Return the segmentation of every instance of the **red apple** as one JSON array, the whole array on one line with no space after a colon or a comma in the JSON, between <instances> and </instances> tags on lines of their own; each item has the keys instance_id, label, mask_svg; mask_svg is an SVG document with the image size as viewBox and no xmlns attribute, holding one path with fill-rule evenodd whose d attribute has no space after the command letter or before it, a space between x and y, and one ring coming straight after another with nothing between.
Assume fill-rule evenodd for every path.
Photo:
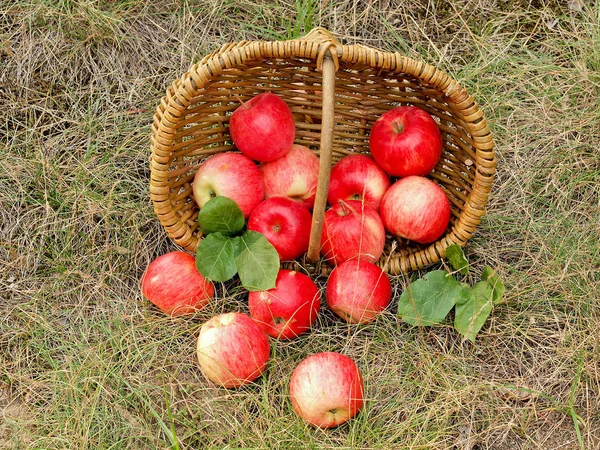
<instances>
[{"instance_id":1,"label":"red apple","mask_svg":"<svg viewBox=\"0 0 600 450\"><path fill-rule=\"evenodd\" d=\"M249 292L249 310L252 317L266 333L273 337L290 340L305 332L312 326L316 319L320 308L320 293L314 282L307 276L299 272L287 270L280 270L276 279L276 287L267 291Z\"/></svg>"},{"instance_id":2,"label":"red apple","mask_svg":"<svg viewBox=\"0 0 600 450\"><path fill-rule=\"evenodd\" d=\"M160 256L152 261L148 266L141 279L141 288L143 296L166 314L176 316L192 313L201 309L214 297L214 287L212 283L204 279L197 269L195 258L190 254L180 251L173 251Z\"/></svg>"},{"instance_id":3,"label":"red apple","mask_svg":"<svg viewBox=\"0 0 600 450\"><path fill-rule=\"evenodd\" d=\"M337 266L331 273L327 284L326 299L331 310L347 322L355 324L372 322L389 304L391 299L391 284L388 277L381 268L370 262L358 260L349 260Z\"/></svg>"},{"instance_id":4,"label":"red apple","mask_svg":"<svg viewBox=\"0 0 600 450\"><path fill-rule=\"evenodd\" d=\"M295 260L308 250L312 217L310 211L300 203L287 197L273 197L263 201L252 213L248 220L248 229L262 233L278 252L281 261Z\"/></svg>"},{"instance_id":5,"label":"red apple","mask_svg":"<svg viewBox=\"0 0 600 450\"><path fill-rule=\"evenodd\" d=\"M321 254L335 265L354 258L372 262L377 261L382 255L385 243L385 230L380 216L373 208L357 200L341 201L325 212L323 224L321 243Z\"/></svg>"},{"instance_id":6,"label":"red apple","mask_svg":"<svg viewBox=\"0 0 600 450\"><path fill-rule=\"evenodd\" d=\"M365 203L377 210L378 210L382 198L385 192L390 186L390 181L386 172L371 158L365 155L359 154L354 154L343 158L333 166L330 176L330 183L328 191L328 201L330 205L336 204L338 200L364 200Z\"/></svg>"},{"instance_id":7,"label":"red apple","mask_svg":"<svg viewBox=\"0 0 600 450\"><path fill-rule=\"evenodd\" d=\"M209 380L224 387L233 388L252 382L263 373L270 355L270 346L268 338L253 319L242 313L232 312L215 316L202 325L197 344L197 356L202 371Z\"/></svg>"},{"instance_id":8,"label":"red apple","mask_svg":"<svg viewBox=\"0 0 600 450\"><path fill-rule=\"evenodd\" d=\"M369 140L371 152L376 162L390 175L400 177L415 175L423 176L433 170L441 156L442 150L442 140L439 128L429 113L417 107L411 106L401 106L388 111L379 117L372 126Z\"/></svg>"},{"instance_id":9,"label":"red apple","mask_svg":"<svg viewBox=\"0 0 600 450\"><path fill-rule=\"evenodd\" d=\"M206 160L199 167L193 182L193 196L200 209L212 198L216 196L225 196L235 201L242 211L246 219L254 209L264 198L264 186L259 167L249 158L239 153L228 152L217 154Z\"/></svg>"},{"instance_id":10,"label":"red apple","mask_svg":"<svg viewBox=\"0 0 600 450\"><path fill-rule=\"evenodd\" d=\"M306 147L299 145L293 145L291 150L284 156L276 160L260 164L260 169L262 173L265 189L265 194L267 198L278 196L285 196L301 202L305 206L310 209L314 206L319 172L319 159L311 150Z\"/></svg>"},{"instance_id":11,"label":"red apple","mask_svg":"<svg viewBox=\"0 0 600 450\"><path fill-rule=\"evenodd\" d=\"M229 127L232 139L235 145L243 154L256 161L270 161L280 158L290 150L295 136L295 125L292 113L288 105L277 95L268 92L257 95L237 108L233 113L230 119Z\"/></svg>"},{"instance_id":12,"label":"red apple","mask_svg":"<svg viewBox=\"0 0 600 450\"><path fill-rule=\"evenodd\" d=\"M427 178L415 176L410 176L399 180L391 186L384 196L380 208L381 215L385 228L394 235L424 244L434 242L442 236L448 227L451 214L450 202L442 189L436 184Z\"/></svg>"},{"instance_id":13,"label":"red apple","mask_svg":"<svg viewBox=\"0 0 600 450\"><path fill-rule=\"evenodd\" d=\"M325 352L311 355L303 360L293 371L290 382L290 396L292 405L296 413L303 419L311 425L322 428L328 428L340 425L356 415L363 405L364 391L363 379L359 369L352 359L344 355L333 352Z\"/></svg>"}]
</instances>

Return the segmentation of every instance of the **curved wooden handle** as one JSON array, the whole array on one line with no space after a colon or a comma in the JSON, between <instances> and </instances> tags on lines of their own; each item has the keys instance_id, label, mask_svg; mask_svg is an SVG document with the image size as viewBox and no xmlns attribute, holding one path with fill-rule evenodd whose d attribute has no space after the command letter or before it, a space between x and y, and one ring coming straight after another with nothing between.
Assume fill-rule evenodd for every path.
<instances>
[{"instance_id":1,"label":"curved wooden handle","mask_svg":"<svg viewBox=\"0 0 600 450\"><path fill-rule=\"evenodd\" d=\"M320 159L320 164L318 184L313 212L309 246L307 257L308 262L314 263L319 259L321 244L321 237L325 210L327 202L327 194L329 186L332 158L332 150L335 106L335 84L336 64L329 51L323 56L322 65L323 82L322 85L322 118L319 155Z\"/></svg>"}]
</instances>

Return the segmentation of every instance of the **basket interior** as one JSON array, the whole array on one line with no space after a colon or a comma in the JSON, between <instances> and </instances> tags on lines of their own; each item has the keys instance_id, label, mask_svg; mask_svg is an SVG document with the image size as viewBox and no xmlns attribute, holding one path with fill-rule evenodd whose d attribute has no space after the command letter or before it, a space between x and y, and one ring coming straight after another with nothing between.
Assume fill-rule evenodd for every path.
<instances>
[{"instance_id":1,"label":"basket interior","mask_svg":"<svg viewBox=\"0 0 600 450\"><path fill-rule=\"evenodd\" d=\"M198 167L205 158L217 153L235 150L228 129L230 115L244 101L249 100L260 93L269 91L275 93L283 99L292 110L296 125L296 134L295 143L304 145L316 151L319 145L321 116L321 74L317 69L314 60L288 60L255 61L226 70L207 85L199 90L177 125L169 171L170 177L167 181L171 192L170 197L173 209L190 228L192 232L200 234L197 221L198 209L192 194L192 181Z\"/></svg>"},{"instance_id":2,"label":"basket interior","mask_svg":"<svg viewBox=\"0 0 600 450\"><path fill-rule=\"evenodd\" d=\"M408 105L418 106L431 114L441 130L443 142L443 153L436 167L427 177L439 184L445 191L451 203L452 215L449 230L453 227L455 222L461 215L475 178L475 157L476 149L459 112L453 110L453 106L442 91L408 74L384 71L361 64L341 64L336 74L336 95L333 158L336 162L344 156L354 153L369 153L369 132L374 122L385 112L397 106ZM386 253L391 252L391 245L395 242L395 251L404 254L411 254L428 246L388 236Z\"/></svg>"}]
</instances>

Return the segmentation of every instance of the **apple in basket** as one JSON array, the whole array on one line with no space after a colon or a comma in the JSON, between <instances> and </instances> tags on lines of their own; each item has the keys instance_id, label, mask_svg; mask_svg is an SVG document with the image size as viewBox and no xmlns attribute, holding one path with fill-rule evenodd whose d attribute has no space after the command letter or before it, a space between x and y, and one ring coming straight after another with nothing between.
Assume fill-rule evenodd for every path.
<instances>
[{"instance_id":1,"label":"apple in basket","mask_svg":"<svg viewBox=\"0 0 600 450\"><path fill-rule=\"evenodd\" d=\"M279 255L281 261L287 261L296 259L308 250L312 217L310 211L300 203L287 197L273 197L262 201L251 214L248 220L248 229L262 233L273 246Z\"/></svg>"},{"instance_id":2,"label":"apple in basket","mask_svg":"<svg viewBox=\"0 0 600 450\"><path fill-rule=\"evenodd\" d=\"M312 354L304 359L293 371L290 381L290 399L295 412L303 419L311 425L322 428L328 428L340 425L355 416L364 404L364 389L363 378L355 362L350 358L339 353L331 352Z\"/></svg>"},{"instance_id":3,"label":"apple in basket","mask_svg":"<svg viewBox=\"0 0 600 450\"><path fill-rule=\"evenodd\" d=\"M394 235L423 244L434 242L442 236L447 229L451 215L450 203L444 191L436 184L427 178L416 176L410 176L399 180L390 187L384 196L380 208L380 212L385 228Z\"/></svg>"},{"instance_id":4,"label":"apple in basket","mask_svg":"<svg viewBox=\"0 0 600 450\"><path fill-rule=\"evenodd\" d=\"M308 148L304 146L295 144L287 154L277 160L261 163L259 167L263 177L266 198L270 198L276 196L286 196L298 201L309 209L313 208L315 200L319 173L319 158Z\"/></svg>"},{"instance_id":5,"label":"apple in basket","mask_svg":"<svg viewBox=\"0 0 600 450\"><path fill-rule=\"evenodd\" d=\"M440 130L430 114L420 108L413 106L401 106L388 111L379 117L373 124L369 138L370 150L376 162L390 175L400 177L415 175L423 176L433 170L441 156L442 150L442 140Z\"/></svg>"},{"instance_id":6,"label":"apple in basket","mask_svg":"<svg viewBox=\"0 0 600 450\"><path fill-rule=\"evenodd\" d=\"M250 292L248 303L251 316L267 334L275 338L292 339L309 330L316 320L320 307L320 292L314 282L307 276L299 272L287 270L280 270L276 280L276 287L267 291L258 291Z\"/></svg>"},{"instance_id":7,"label":"apple in basket","mask_svg":"<svg viewBox=\"0 0 600 450\"><path fill-rule=\"evenodd\" d=\"M227 388L234 388L251 382L260 376L263 372L270 356L270 345L268 337L253 319L246 314L235 312L216 315L202 325L197 343L197 355L201 370L210 381Z\"/></svg>"},{"instance_id":8,"label":"apple in basket","mask_svg":"<svg viewBox=\"0 0 600 450\"><path fill-rule=\"evenodd\" d=\"M141 290L144 297L166 314L175 316L193 313L201 309L214 297L214 286L201 275L196 266L195 258L190 254L180 251L174 251L162 255L152 261L148 266L141 279Z\"/></svg>"},{"instance_id":9,"label":"apple in basket","mask_svg":"<svg viewBox=\"0 0 600 450\"><path fill-rule=\"evenodd\" d=\"M385 231L382 220L377 211L363 202L356 200L345 201L341 200L336 204L326 211L324 216L321 241L321 254L335 266L345 261L355 258L373 262L377 261L383 253L385 242Z\"/></svg>"},{"instance_id":10,"label":"apple in basket","mask_svg":"<svg viewBox=\"0 0 600 450\"><path fill-rule=\"evenodd\" d=\"M347 322L356 324L372 322L389 304L391 299L391 284L388 277L381 268L370 262L359 260L349 260L335 267L328 280L326 291L326 300L331 310Z\"/></svg>"},{"instance_id":11,"label":"apple in basket","mask_svg":"<svg viewBox=\"0 0 600 450\"><path fill-rule=\"evenodd\" d=\"M264 185L260 171L256 163L243 154L230 152L216 154L207 159L201 164L196 173L192 185L194 198L200 209L212 198L218 196L225 196L235 201L247 219L250 214L264 199Z\"/></svg>"},{"instance_id":12,"label":"apple in basket","mask_svg":"<svg viewBox=\"0 0 600 450\"><path fill-rule=\"evenodd\" d=\"M330 205L336 204L338 200L364 200L365 203L377 210L378 210L383 196L390 185L389 175L371 158L365 155L359 154L353 154L343 158L333 166L330 176L330 182L327 199Z\"/></svg>"},{"instance_id":13,"label":"apple in basket","mask_svg":"<svg viewBox=\"0 0 600 450\"><path fill-rule=\"evenodd\" d=\"M292 113L288 105L276 94L266 92L258 95L245 102L234 111L230 119L229 128L232 139L235 145L243 154L256 161L271 161L279 158L286 154L291 148L295 137L295 125Z\"/></svg>"}]
</instances>

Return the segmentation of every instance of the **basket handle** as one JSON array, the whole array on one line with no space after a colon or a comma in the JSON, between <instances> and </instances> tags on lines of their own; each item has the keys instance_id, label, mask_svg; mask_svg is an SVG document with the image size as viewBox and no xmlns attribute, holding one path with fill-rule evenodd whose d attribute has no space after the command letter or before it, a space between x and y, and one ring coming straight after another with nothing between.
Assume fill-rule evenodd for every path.
<instances>
[{"instance_id":1,"label":"basket handle","mask_svg":"<svg viewBox=\"0 0 600 450\"><path fill-rule=\"evenodd\" d=\"M320 258L321 236L325 210L327 202L327 193L329 186L332 158L332 152L335 105L335 79L338 66L337 53L329 49L332 45L335 51L335 43L329 40L330 45L326 45L320 53L317 64L322 70L322 118L320 140L320 161L318 182L312 220L307 260L313 264ZM327 32L332 40L331 35Z\"/></svg>"}]
</instances>

